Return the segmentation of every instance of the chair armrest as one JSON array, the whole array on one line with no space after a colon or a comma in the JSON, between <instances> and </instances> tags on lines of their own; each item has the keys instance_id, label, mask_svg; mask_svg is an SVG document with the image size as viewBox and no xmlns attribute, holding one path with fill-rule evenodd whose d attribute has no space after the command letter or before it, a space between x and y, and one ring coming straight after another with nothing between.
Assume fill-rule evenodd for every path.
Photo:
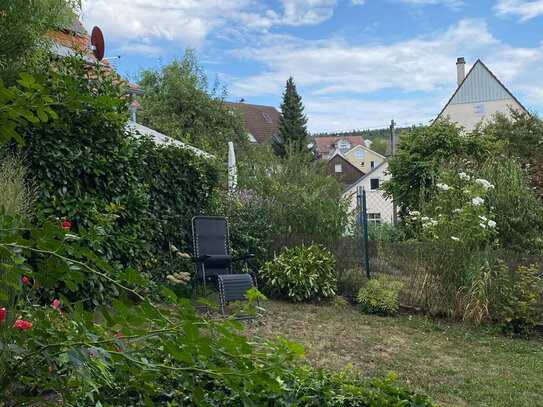
<instances>
[{"instance_id":1,"label":"chair armrest","mask_svg":"<svg viewBox=\"0 0 543 407\"><path fill-rule=\"evenodd\" d=\"M254 258L255 256L255 254L248 254L235 258L232 259L232 262L243 261L245 261L251 258Z\"/></svg>"},{"instance_id":2,"label":"chair armrest","mask_svg":"<svg viewBox=\"0 0 543 407\"><path fill-rule=\"evenodd\" d=\"M192 260L194 263L198 263L202 262L211 257L210 255L203 255L201 256L192 258Z\"/></svg>"}]
</instances>

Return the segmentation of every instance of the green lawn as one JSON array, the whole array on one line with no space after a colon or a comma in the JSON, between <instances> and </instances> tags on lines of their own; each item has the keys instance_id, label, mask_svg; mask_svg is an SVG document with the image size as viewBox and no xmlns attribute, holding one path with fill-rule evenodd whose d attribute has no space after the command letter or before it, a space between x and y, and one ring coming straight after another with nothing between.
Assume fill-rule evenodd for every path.
<instances>
[{"instance_id":1,"label":"green lawn","mask_svg":"<svg viewBox=\"0 0 543 407\"><path fill-rule=\"evenodd\" d=\"M270 300L263 304L267 311L265 316L254 322L246 323L249 334L272 339L278 336L285 336L306 346L308 364L317 367L329 367L338 370L349 364L373 378L383 377L389 370L399 374L398 381L428 395L441 405L452 406L503 407L543 406L543 341L504 338L497 330L468 328L457 324L434 322L419 316L400 315L396 317L382 317L362 314L352 307L317 306L308 304L296 304Z\"/></svg>"}]
</instances>

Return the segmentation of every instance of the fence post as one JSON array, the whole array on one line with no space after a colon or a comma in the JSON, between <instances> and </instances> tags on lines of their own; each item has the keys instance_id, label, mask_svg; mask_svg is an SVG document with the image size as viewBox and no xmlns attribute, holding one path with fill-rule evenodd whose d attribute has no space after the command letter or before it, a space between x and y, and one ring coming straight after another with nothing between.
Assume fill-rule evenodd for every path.
<instances>
[{"instance_id":1,"label":"fence post","mask_svg":"<svg viewBox=\"0 0 543 407\"><path fill-rule=\"evenodd\" d=\"M369 281L370 277L370 266L369 247L368 226L367 215L366 192L364 186L358 186L357 196L359 211L359 224L363 231L364 251L365 260L366 276Z\"/></svg>"}]
</instances>

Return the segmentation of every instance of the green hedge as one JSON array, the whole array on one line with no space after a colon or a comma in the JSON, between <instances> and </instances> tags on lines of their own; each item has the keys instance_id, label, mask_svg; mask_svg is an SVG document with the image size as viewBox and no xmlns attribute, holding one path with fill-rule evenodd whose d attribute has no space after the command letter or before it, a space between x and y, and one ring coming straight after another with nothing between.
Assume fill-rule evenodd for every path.
<instances>
[{"instance_id":1,"label":"green hedge","mask_svg":"<svg viewBox=\"0 0 543 407\"><path fill-rule=\"evenodd\" d=\"M212 202L213 193L219 181L218 168L214 160L199 157L192 151L174 146L159 146L146 137L136 140L126 129L127 106L122 87L111 73L98 72L90 78L82 60L67 58L57 61L54 71L47 72L39 85L53 102L48 104L54 113L50 119L22 121L16 129L24 141L24 145L11 143L12 150L18 150L28 161L28 173L39 189L35 210L40 224L49 217L70 220L72 231L81 233L88 248L100 248L98 253L102 259L121 267L130 266L138 268L148 260L163 255L171 243L183 249L190 247L190 220L193 215L200 213ZM100 289L100 296L107 295L107 287L97 283L90 293L85 293L85 298L95 298L93 291Z\"/></svg>"}]
</instances>

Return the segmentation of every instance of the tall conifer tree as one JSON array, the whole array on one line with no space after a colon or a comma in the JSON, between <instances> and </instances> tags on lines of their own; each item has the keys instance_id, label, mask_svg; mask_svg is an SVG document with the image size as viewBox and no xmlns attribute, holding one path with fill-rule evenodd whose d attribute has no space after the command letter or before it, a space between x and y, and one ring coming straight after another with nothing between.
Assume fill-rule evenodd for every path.
<instances>
[{"instance_id":1,"label":"tall conifer tree","mask_svg":"<svg viewBox=\"0 0 543 407\"><path fill-rule=\"evenodd\" d=\"M273 145L275 153L280 156L284 157L289 149L291 148L297 151L303 151L306 149L308 136L307 127L307 118L303 113L304 108L301 96L297 93L296 86L292 77L289 77L286 83L286 88L283 94L283 100L280 106L281 112L279 123L279 128L281 143L275 140Z\"/></svg>"}]
</instances>

